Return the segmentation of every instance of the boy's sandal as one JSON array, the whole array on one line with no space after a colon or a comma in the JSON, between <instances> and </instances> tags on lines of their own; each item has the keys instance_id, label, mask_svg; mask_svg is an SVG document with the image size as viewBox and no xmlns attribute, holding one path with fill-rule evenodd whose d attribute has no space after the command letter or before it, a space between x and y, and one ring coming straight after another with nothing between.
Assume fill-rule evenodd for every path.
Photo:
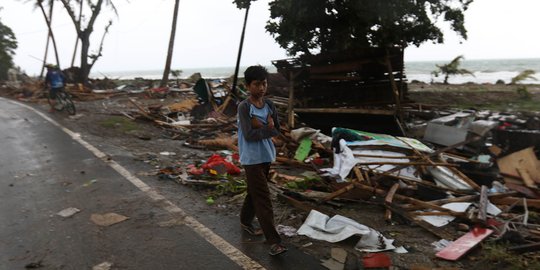
<instances>
[{"instance_id":1,"label":"boy's sandal","mask_svg":"<svg viewBox=\"0 0 540 270\"><path fill-rule=\"evenodd\" d=\"M262 229L253 227L254 226L243 225L245 224L240 224L243 230L250 234L250 235L255 236L259 236L263 234L263 233Z\"/></svg>"},{"instance_id":2,"label":"boy's sandal","mask_svg":"<svg viewBox=\"0 0 540 270\"><path fill-rule=\"evenodd\" d=\"M280 244L272 244L270 248L269 254L273 256L286 252L288 249L284 246Z\"/></svg>"}]
</instances>

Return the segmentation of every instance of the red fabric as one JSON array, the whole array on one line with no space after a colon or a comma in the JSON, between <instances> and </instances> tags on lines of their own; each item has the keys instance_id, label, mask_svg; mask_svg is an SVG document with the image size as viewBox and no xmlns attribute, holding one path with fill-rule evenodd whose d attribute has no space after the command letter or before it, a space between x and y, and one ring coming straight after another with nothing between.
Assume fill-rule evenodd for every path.
<instances>
[{"instance_id":1,"label":"red fabric","mask_svg":"<svg viewBox=\"0 0 540 270\"><path fill-rule=\"evenodd\" d=\"M363 260L364 268L383 268L387 269L388 268L392 265L390 257L387 254L383 253L375 253L371 254L368 254L363 257Z\"/></svg>"},{"instance_id":2,"label":"red fabric","mask_svg":"<svg viewBox=\"0 0 540 270\"><path fill-rule=\"evenodd\" d=\"M226 168L226 172L229 174L234 175L240 174L240 168L224 159L223 157L217 154L213 154L207 161L207 162L200 167L206 170L214 169L213 170L219 171L219 167L223 166Z\"/></svg>"}]
</instances>

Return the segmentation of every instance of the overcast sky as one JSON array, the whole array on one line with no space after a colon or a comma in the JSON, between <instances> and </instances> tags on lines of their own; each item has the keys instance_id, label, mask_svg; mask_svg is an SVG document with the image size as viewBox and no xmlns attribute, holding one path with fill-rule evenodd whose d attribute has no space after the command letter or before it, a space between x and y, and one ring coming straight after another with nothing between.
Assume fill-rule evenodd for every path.
<instances>
[{"instance_id":1,"label":"overcast sky","mask_svg":"<svg viewBox=\"0 0 540 270\"><path fill-rule=\"evenodd\" d=\"M466 14L466 26L470 39L463 41L445 26L445 44L436 45L427 43L418 48L410 47L406 49L405 61L448 60L462 54L469 59L540 58L540 35L537 30L540 25L540 0L474 0ZM96 51L107 20L113 18L113 24L106 38L103 55L95 65L93 72L145 70L163 69L168 44L174 0L115 0L119 13L117 17L109 13L102 13L98 18L98 23L92 36L93 44L92 50ZM244 14L244 10L238 10L231 0L180 0L180 6L178 28L172 65L174 69L205 67L226 67L235 65ZM31 1L9 0L2 0L0 15L2 22L10 27L15 33L19 43L15 58L15 63L30 74L40 73L40 59L43 59L47 29L40 11L32 6ZM285 52L264 29L265 24L269 17L268 0L258 0L252 6L250 11L241 65L259 64L270 65L270 60L286 58ZM65 67L70 65L75 41L74 27L66 13L57 2L53 22L53 28L60 51L61 65ZM54 62L51 53L47 62Z\"/></svg>"}]
</instances>

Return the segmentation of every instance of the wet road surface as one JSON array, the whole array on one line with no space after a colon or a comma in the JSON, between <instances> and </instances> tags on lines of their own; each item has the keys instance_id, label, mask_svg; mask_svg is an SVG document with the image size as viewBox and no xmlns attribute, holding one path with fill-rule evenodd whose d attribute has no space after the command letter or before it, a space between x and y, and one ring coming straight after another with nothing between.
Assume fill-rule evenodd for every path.
<instances>
[{"instance_id":1,"label":"wet road surface","mask_svg":"<svg viewBox=\"0 0 540 270\"><path fill-rule=\"evenodd\" d=\"M267 269L322 269L318 261L295 248L278 257L271 257L267 254L268 246L261 243L264 239L251 239L238 230L237 216L221 217L204 210L204 206L193 201L188 189L183 190L184 194L149 183L152 192L159 189L161 198L154 198L113 169L107 161L99 158L59 128L29 109L0 98L0 269L22 269L31 263L43 265L42 269L87 269L104 262L112 262L112 269L235 269L263 267ZM91 214L115 213L129 217L126 221L109 226L99 226L90 219ZM128 170L136 169L138 165L132 159L119 156L113 159ZM56 213L70 207L79 208L80 212L68 218L61 217ZM180 207L185 213L180 215L171 210L171 205ZM241 254L247 258L246 264L241 261L236 255ZM209 237L205 230L212 232ZM232 252L226 245L233 247Z\"/></svg>"}]
</instances>

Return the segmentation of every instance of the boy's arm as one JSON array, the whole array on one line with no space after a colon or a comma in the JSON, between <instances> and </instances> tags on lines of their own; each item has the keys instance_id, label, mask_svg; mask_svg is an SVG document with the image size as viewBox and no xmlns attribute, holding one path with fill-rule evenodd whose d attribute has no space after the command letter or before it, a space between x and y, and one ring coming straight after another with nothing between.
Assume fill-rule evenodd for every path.
<instances>
[{"instance_id":1,"label":"boy's arm","mask_svg":"<svg viewBox=\"0 0 540 270\"><path fill-rule=\"evenodd\" d=\"M269 129L266 125L261 128L253 128L251 124L251 119L249 115L249 104L245 103L241 103L238 108L239 126L244 136L247 141L257 141L270 138L278 135L278 131L274 128L275 129Z\"/></svg>"},{"instance_id":2,"label":"boy's arm","mask_svg":"<svg viewBox=\"0 0 540 270\"><path fill-rule=\"evenodd\" d=\"M274 122L274 127L278 134L280 133L280 126L278 114L277 110L274 103L270 100L267 100L267 104L268 103L270 108L272 111L272 118Z\"/></svg>"}]
</instances>

